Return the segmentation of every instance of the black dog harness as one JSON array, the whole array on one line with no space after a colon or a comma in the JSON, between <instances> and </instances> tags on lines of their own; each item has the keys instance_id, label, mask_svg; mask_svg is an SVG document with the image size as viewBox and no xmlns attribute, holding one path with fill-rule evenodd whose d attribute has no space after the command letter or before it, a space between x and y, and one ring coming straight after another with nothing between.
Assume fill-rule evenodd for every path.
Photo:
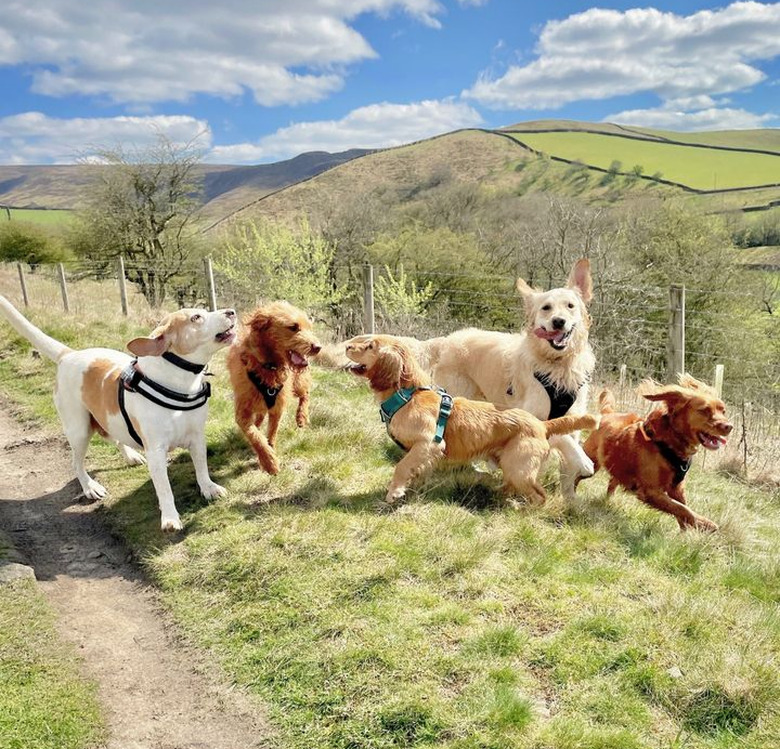
<instances>
[{"instance_id":1,"label":"black dog harness","mask_svg":"<svg viewBox=\"0 0 780 749\"><path fill-rule=\"evenodd\" d=\"M580 383L575 390L568 390L550 380L549 375L538 372L534 372L534 377L544 388L550 400L550 410L547 418L552 419L564 416L569 410L575 401L583 383ZM511 383L506 391L507 396L512 396L515 392Z\"/></svg>"},{"instance_id":2,"label":"black dog harness","mask_svg":"<svg viewBox=\"0 0 780 749\"><path fill-rule=\"evenodd\" d=\"M133 359L120 374L118 388L118 404L130 436L139 446L143 447L142 439L133 426L125 405L125 391L136 392L158 406L175 411L192 411L204 406L211 395L211 385L206 381L198 392L191 394L185 394L170 389L148 378L137 367L137 359ZM196 374L201 373L206 366L190 362L166 351L162 357L176 366Z\"/></svg>"},{"instance_id":3,"label":"black dog harness","mask_svg":"<svg viewBox=\"0 0 780 749\"><path fill-rule=\"evenodd\" d=\"M256 372L247 369L247 376L258 391L262 396L269 410L275 405L277 398L283 387L283 385L272 387L265 383Z\"/></svg>"},{"instance_id":4,"label":"black dog harness","mask_svg":"<svg viewBox=\"0 0 780 749\"><path fill-rule=\"evenodd\" d=\"M673 485L676 486L684 480L692 464L692 458L683 459L666 443L656 440L652 440L661 454L674 470L675 474L674 476Z\"/></svg>"}]
</instances>

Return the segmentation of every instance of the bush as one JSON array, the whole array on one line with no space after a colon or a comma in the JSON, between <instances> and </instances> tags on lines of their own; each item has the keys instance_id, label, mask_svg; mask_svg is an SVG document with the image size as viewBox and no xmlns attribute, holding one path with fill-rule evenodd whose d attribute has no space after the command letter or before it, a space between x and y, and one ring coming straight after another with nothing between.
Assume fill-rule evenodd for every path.
<instances>
[{"instance_id":1,"label":"bush","mask_svg":"<svg viewBox=\"0 0 780 749\"><path fill-rule=\"evenodd\" d=\"M33 268L39 264L60 262L68 258L68 254L63 248L57 239L39 227L25 222L11 221L0 225L0 261L11 262L25 262Z\"/></svg>"}]
</instances>

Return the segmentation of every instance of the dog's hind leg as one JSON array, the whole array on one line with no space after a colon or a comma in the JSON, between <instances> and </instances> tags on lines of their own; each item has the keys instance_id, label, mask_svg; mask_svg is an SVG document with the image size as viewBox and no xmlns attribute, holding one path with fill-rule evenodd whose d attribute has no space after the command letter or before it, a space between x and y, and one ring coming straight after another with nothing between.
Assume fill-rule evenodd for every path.
<instances>
[{"instance_id":1,"label":"dog's hind leg","mask_svg":"<svg viewBox=\"0 0 780 749\"><path fill-rule=\"evenodd\" d=\"M104 498L107 494L107 490L87 473L84 463L90 439L92 434L91 417L90 413L79 400L73 397L63 397L64 387L59 386L54 398L56 407L62 423L64 432L72 451L72 465L85 497L91 500L98 500Z\"/></svg>"},{"instance_id":2,"label":"dog's hind leg","mask_svg":"<svg viewBox=\"0 0 780 749\"><path fill-rule=\"evenodd\" d=\"M503 450L499 461L504 477L504 490L509 493L519 494L534 504L544 504L546 500L546 493L538 479L541 468L549 452L549 448L546 440L516 437Z\"/></svg>"},{"instance_id":3,"label":"dog's hind leg","mask_svg":"<svg viewBox=\"0 0 780 749\"><path fill-rule=\"evenodd\" d=\"M561 453L561 491L566 500L575 500L576 483L578 478L590 478L595 472L594 464L580 445L574 434L554 436L550 438L550 445Z\"/></svg>"},{"instance_id":4,"label":"dog's hind leg","mask_svg":"<svg viewBox=\"0 0 780 749\"><path fill-rule=\"evenodd\" d=\"M128 465L133 466L146 464L146 460L142 454L131 448L119 442L116 442L118 449Z\"/></svg>"}]
</instances>

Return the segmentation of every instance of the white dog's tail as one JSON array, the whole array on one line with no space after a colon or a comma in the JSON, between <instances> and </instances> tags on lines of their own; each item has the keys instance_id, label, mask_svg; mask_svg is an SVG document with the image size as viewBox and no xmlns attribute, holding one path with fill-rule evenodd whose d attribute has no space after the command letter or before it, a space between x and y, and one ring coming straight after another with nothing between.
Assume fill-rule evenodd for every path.
<instances>
[{"instance_id":1,"label":"white dog's tail","mask_svg":"<svg viewBox=\"0 0 780 749\"><path fill-rule=\"evenodd\" d=\"M550 420L544 422L546 430L547 437L555 435L565 434L582 429L593 430L599 427L600 418L588 414L583 415L568 415Z\"/></svg>"},{"instance_id":2,"label":"white dog's tail","mask_svg":"<svg viewBox=\"0 0 780 749\"><path fill-rule=\"evenodd\" d=\"M48 358L56 362L64 355L72 350L69 347L44 333L25 318L4 296L0 295L0 311L14 329L22 336L29 340L35 348Z\"/></svg>"}]
</instances>

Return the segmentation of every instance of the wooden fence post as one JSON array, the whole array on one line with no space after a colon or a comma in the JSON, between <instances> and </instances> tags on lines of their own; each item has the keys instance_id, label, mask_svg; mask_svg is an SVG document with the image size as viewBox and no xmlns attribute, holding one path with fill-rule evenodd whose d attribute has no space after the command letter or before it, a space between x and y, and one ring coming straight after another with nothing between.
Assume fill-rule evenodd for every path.
<instances>
[{"instance_id":1,"label":"wooden fence post","mask_svg":"<svg viewBox=\"0 0 780 749\"><path fill-rule=\"evenodd\" d=\"M62 298L65 312L69 312L70 311L68 294L66 280L64 265L62 263L58 263L58 273L61 289Z\"/></svg>"},{"instance_id":2,"label":"wooden fence post","mask_svg":"<svg viewBox=\"0 0 780 749\"><path fill-rule=\"evenodd\" d=\"M719 398L722 398L723 387L724 371L724 364L716 364L714 372L714 387L716 391Z\"/></svg>"},{"instance_id":3,"label":"wooden fence post","mask_svg":"<svg viewBox=\"0 0 780 749\"><path fill-rule=\"evenodd\" d=\"M118 279L120 295L121 308L124 316L128 316L128 304L126 283L124 259L122 255L118 255Z\"/></svg>"},{"instance_id":4,"label":"wooden fence post","mask_svg":"<svg viewBox=\"0 0 780 749\"><path fill-rule=\"evenodd\" d=\"M25 307L29 307L29 301L24 272L21 262L17 262L17 266L23 300Z\"/></svg>"},{"instance_id":5,"label":"wooden fence post","mask_svg":"<svg viewBox=\"0 0 780 749\"><path fill-rule=\"evenodd\" d=\"M204 260L207 288L210 307L211 311L216 311L217 308L216 295L213 273L212 261L210 257L206 257Z\"/></svg>"},{"instance_id":6,"label":"wooden fence post","mask_svg":"<svg viewBox=\"0 0 780 749\"><path fill-rule=\"evenodd\" d=\"M685 372L685 285L672 285L670 288L668 352L667 358L669 381L675 380L677 375Z\"/></svg>"},{"instance_id":7,"label":"wooden fence post","mask_svg":"<svg viewBox=\"0 0 780 749\"><path fill-rule=\"evenodd\" d=\"M365 264L363 270L364 312L364 332L372 335L375 331L374 288L373 266L369 264Z\"/></svg>"}]
</instances>

